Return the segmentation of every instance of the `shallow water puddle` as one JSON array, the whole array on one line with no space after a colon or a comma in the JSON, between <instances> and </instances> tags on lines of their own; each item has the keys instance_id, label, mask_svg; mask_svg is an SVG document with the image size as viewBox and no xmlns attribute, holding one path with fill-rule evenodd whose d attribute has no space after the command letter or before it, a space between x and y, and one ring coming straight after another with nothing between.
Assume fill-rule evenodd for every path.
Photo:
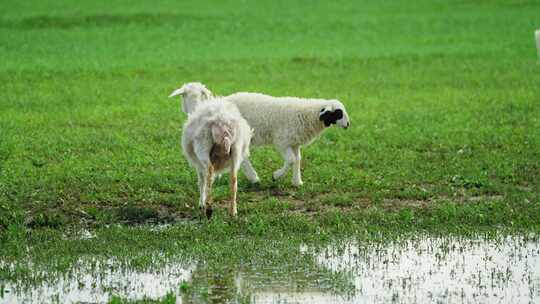
<instances>
[{"instance_id":1,"label":"shallow water puddle","mask_svg":"<svg viewBox=\"0 0 540 304\"><path fill-rule=\"evenodd\" d=\"M391 245L364 246L358 242L350 242L342 246L329 247L317 256L317 262L334 271L346 272L353 282L355 293L351 298L340 300L352 303L366 302L387 303L391 302L404 303L432 303L436 302L453 303L473 302L484 303L530 303L540 300L540 245L539 240L513 236L496 240L445 238L422 238L405 240ZM321 303L329 301L321 299Z\"/></svg>"},{"instance_id":2,"label":"shallow water puddle","mask_svg":"<svg viewBox=\"0 0 540 304\"><path fill-rule=\"evenodd\" d=\"M252 265L248 263L212 268L201 262L188 264L183 266L178 263L166 263L164 267L150 271L137 271L121 266L114 260L103 262L80 262L68 276L58 279L54 283L23 288L14 284L3 284L2 303L41 302L106 302L113 295L129 300L160 299L168 294L179 303L227 302L238 303L431 303L439 302L450 303L478 302L483 303L533 303L540 300L540 240L535 237L512 236L489 239L482 238L432 237L423 236L390 242L367 243L355 240L337 241L329 247L303 246L294 254L305 256L305 263L312 266L272 263L268 265Z\"/></svg>"},{"instance_id":3,"label":"shallow water puddle","mask_svg":"<svg viewBox=\"0 0 540 304\"><path fill-rule=\"evenodd\" d=\"M120 262L110 259L104 262L87 260L79 262L70 274L59 278L52 284L44 284L28 287L21 287L14 284L3 285L3 297L0 297L0 303L77 303L81 302L88 303L101 303L108 302L113 295L126 299L158 299L164 296L171 290L178 290L178 282L189 280L193 266L189 265L170 264L154 271L141 271L131 270L127 267L122 267Z\"/></svg>"}]
</instances>

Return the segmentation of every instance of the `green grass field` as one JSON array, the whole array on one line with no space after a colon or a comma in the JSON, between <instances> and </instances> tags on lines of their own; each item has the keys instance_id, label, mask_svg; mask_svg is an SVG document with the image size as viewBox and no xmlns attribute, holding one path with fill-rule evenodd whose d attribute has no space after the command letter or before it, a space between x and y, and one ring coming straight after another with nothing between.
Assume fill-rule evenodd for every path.
<instances>
[{"instance_id":1,"label":"green grass field","mask_svg":"<svg viewBox=\"0 0 540 304\"><path fill-rule=\"evenodd\" d=\"M128 252L128 246L179 249L169 244L173 239L185 244L200 238L204 244L216 244L231 235L244 238L312 237L321 233L342 234L364 231L479 231L496 227L528 231L540 231L540 72L533 32L540 26L538 1L513 0L505 1L391 1L266 1L159 2L147 1L1 1L0 6L0 236L0 256L11 262L29 256L45 261L50 254L77 256L83 253ZM313 144L303 150L303 186L298 190L290 184L290 174L278 182L271 181L271 173L282 165L279 155L271 148L251 148L252 160L262 179L260 186L250 185L242 174L239 183L239 219L230 221L224 210L229 193L226 179L217 182L214 195L220 207L213 222L200 221L196 206L198 195L195 171L187 165L180 148L180 133L186 115L181 112L179 100L166 98L172 90L189 81L201 81L217 94L225 95L239 91L257 91L275 95L338 98L346 105L353 124L348 130L329 129ZM105 228L112 224L129 225L144 223L180 223L173 232L154 238L145 231L137 241ZM81 227L103 230L104 239L76 242L66 251L60 233ZM0 263L0 278L22 278L28 272L13 272ZM245 246L245 241L229 242L221 250L232 250ZM20 244L32 244L28 253ZM219 258L219 251L206 254Z\"/></svg>"}]
</instances>

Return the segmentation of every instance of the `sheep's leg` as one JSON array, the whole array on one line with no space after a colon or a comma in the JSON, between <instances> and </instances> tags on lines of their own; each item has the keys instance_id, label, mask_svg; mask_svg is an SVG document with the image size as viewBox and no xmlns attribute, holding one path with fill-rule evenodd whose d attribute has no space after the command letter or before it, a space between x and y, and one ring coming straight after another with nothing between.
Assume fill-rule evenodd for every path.
<instances>
[{"instance_id":1,"label":"sheep's leg","mask_svg":"<svg viewBox=\"0 0 540 304\"><path fill-rule=\"evenodd\" d=\"M248 157L242 162L242 167L243 171L247 178L251 183L258 183L260 180L257 173L253 167Z\"/></svg>"},{"instance_id":2,"label":"sheep's leg","mask_svg":"<svg viewBox=\"0 0 540 304\"><path fill-rule=\"evenodd\" d=\"M204 210L206 206L206 175L205 173L206 169L203 169L197 168L198 177L199 195L200 193L199 202L199 209Z\"/></svg>"},{"instance_id":3,"label":"sheep's leg","mask_svg":"<svg viewBox=\"0 0 540 304\"><path fill-rule=\"evenodd\" d=\"M303 183L301 177L301 157L300 146L295 146L297 147L293 147L294 160L293 167L293 173L292 184L296 186L301 186Z\"/></svg>"},{"instance_id":4,"label":"sheep's leg","mask_svg":"<svg viewBox=\"0 0 540 304\"><path fill-rule=\"evenodd\" d=\"M213 164L209 164L206 179L206 192L205 199L206 199L205 203L206 209L205 207L205 212L208 219L210 219L212 215L211 196L212 190L212 186L214 179L214 169L212 165Z\"/></svg>"},{"instance_id":5,"label":"sheep's leg","mask_svg":"<svg viewBox=\"0 0 540 304\"><path fill-rule=\"evenodd\" d=\"M295 156L292 148L291 147L287 147L287 148L280 149L280 151L284 160L284 164L283 167L277 170L273 173L273 177L274 179L278 179L284 175L292 164L293 164L295 160Z\"/></svg>"},{"instance_id":6,"label":"sheep's leg","mask_svg":"<svg viewBox=\"0 0 540 304\"><path fill-rule=\"evenodd\" d=\"M237 215L237 175L240 167L243 163L239 163L239 160L241 160L241 156L240 152L241 150L234 149L232 156L232 160L230 168L231 169L230 173L231 195L231 200L229 210L229 214L234 217Z\"/></svg>"},{"instance_id":7,"label":"sheep's leg","mask_svg":"<svg viewBox=\"0 0 540 304\"><path fill-rule=\"evenodd\" d=\"M237 202L236 204L237 196L237 170L235 170L234 166L231 166L230 178L231 194L231 199L229 209L229 214L233 217L237 215Z\"/></svg>"}]
</instances>

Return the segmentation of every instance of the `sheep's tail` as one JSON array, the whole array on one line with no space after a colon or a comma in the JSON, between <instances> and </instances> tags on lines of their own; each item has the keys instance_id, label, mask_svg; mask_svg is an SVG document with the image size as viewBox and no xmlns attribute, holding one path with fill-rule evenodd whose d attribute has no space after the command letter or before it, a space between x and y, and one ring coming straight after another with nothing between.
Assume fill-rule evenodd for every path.
<instances>
[{"instance_id":1,"label":"sheep's tail","mask_svg":"<svg viewBox=\"0 0 540 304\"><path fill-rule=\"evenodd\" d=\"M215 144L222 146L225 150L227 154L229 154L231 149L233 138L233 133L231 127L225 124L221 123L214 123L211 128L212 136Z\"/></svg>"}]
</instances>

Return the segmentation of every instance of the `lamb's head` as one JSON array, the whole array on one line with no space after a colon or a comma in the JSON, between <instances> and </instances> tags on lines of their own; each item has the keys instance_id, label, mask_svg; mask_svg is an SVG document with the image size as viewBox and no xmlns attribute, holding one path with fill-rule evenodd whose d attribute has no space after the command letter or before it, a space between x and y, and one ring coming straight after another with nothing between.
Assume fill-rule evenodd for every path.
<instances>
[{"instance_id":1,"label":"lamb's head","mask_svg":"<svg viewBox=\"0 0 540 304\"><path fill-rule=\"evenodd\" d=\"M319 120L324 122L324 124L327 128L333 124L335 124L345 129L349 127L350 123L349 117L343 104L337 100L332 100L320 110L319 116Z\"/></svg>"},{"instance_id":2,"label":"lamb's head","mask_svg":"<svg viewBox=\"0 0 540 304\"><path fill-rule=\"evenodd\" d=\"M183 99L182 106L182 110L187 114L193 112L199 102L204 101L213 97L212 92L205 87L206 86L199 82L193 82L189 83L186 83L180 88L172 92L168 97L173 97L179 95L181 95Z\"/></svg>"}]
</instances>

